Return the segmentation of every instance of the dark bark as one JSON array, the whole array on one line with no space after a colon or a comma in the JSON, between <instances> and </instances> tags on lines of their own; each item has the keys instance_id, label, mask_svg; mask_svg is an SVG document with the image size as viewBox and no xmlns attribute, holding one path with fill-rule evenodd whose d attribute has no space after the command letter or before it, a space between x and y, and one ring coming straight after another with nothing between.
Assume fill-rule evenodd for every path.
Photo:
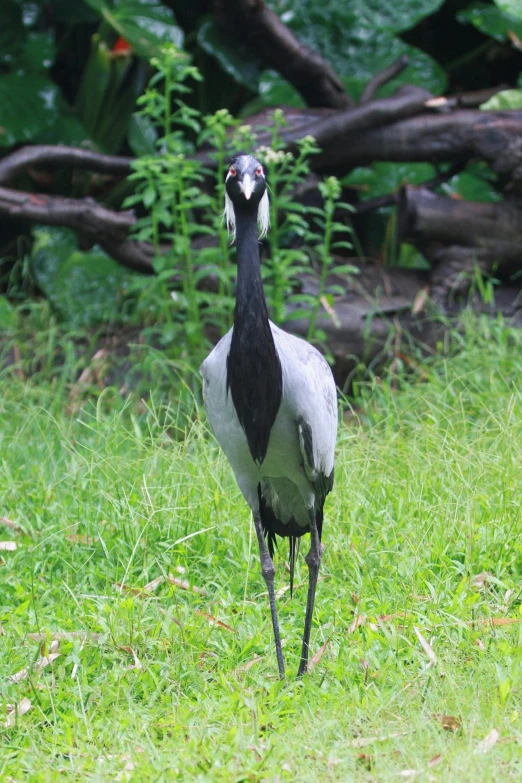
<instances>
[{"instance_id":1,"label":"dark bark","mask_svg":"<svg viewBox=\"0 0 522 783\"><path fill-rule=\"evenodd\" d=\"M394 123L405 117L410 117L423 111L426 102L432 96L425 89L403 85L390 97L377 99L365 104L329 114L314 120L307 126L289 130L282 134L284 140L292 150L296 141L306 135L312 136L324 151L310 160L314 170L325 169L325 163L332 156L342 156L342 152L331 148L343 145L345 139L364 136L361 132Z\"/></svg>"},{"instance_id":2,"label":"dark bark","mask_svg":"<svg viewBox=\"0 0 522 783\"><path fill-rule=\"evenodd\" d=\"M298 39L281 20L277 14L265 6L263 0L215 0L214 11L217 24L224 33L248 46L255 55L267 66L276 70L298 90L308 105L341 108L351 105L353 101L347 94L341 81L329 64L316 52L301 43Z\"/></svg>"},{"instance_id":3,"label":"dark bark","mask_svg":"<svg viewBox=\"0 0 522 783\"><path fill-rule=\"evenodd\" d=\"M461 294L468 289L476 268L486 275L494 272L496 277L507 278L522 266L522 206L516 202L482 203L463 201L437 196L423 188L406 187L401 190L399 201L398 226L398 241L409 241L416 245L432 264L431 296L445 307L450 295Z\"/></svg>"},{"instance_id":4,"label":"dark bark","mask_svg":"<svg viewBox=\"0 0 522 783\"><path fill-rule=\"evenodd\" d=\"M76 199L40 194L31 194L3 187L0 187L0 214L11 219L28 221L46 225L63 226L73 229L81 234L92 235L102 239L124 240L135 221L134 213L130 211L115 212L100 205L92 199Z\"/></svg>"},{"instance_id":5,"label":"dark bark","mask_svg":"<svg viewBox=\"0 0 522 783\"><path fill-rule=\"evenodd\" d=\"M466 246L484 251L482 258L490 257L491 263L500 266L522 262L522 209L515 204L505 201L497 203L483 203L460 200L435 195L427 189L409 186L402 189L399 201L399 239L407 241L437 241L446 245L457 245Z\"/></svg>"},{"instance_id":6,"label":"dark bark","mask_svg":"<svg viewBox=\"0 0 522 783\"><path fill-rule=\"evenodd\" d=\"M115 212L100 205L92 199L76 199L28 193L0 187L0 216L9 218L16 221L31 222L43 225L67 227L77 232L82 239L92 244L96 243L103 247L116 261L132 269L149 274L153 272L152 260L154 251L148 244L127 239L128 233L135 223L135 217L132 211Z\"/></svg>"},{"instance_id":7,"label":"dark bark","mask_svg":"<svg viewBox=\"0 0 522 783\"><path fill-rule=\"evenodd\" d=\"M486 160L498 174L510 179L518 188L522 185L522 111L486 112L470 110L459 110L454 112L441 114L422 113L379 127L369 128L366 133L340 132L335 144L331 144L314 162L314 166L339 173L349 170L355 166L366 165L374 161L418 161L445 162L479 157ZM323 146L319 138L318 143Z\"/></svg>"},{"instance_id":8,"label":"dark bark","mask_svg":"<svg viewBox=\"0 0 522 783\"><path fill-rule=\"evenodd\" d=\"M368 82L362 92L359 102L361 104L366 103L374 98L379 88L394 78L407 68L409 61L408 57L404 54L384 70L372 77Z\"/></svg>"},{"instance_id":9,"label":"dark bark","mask_svg":"<svg viewBox=\"0 0 522 783\"><path fill-rule=\"evenodd\" d=\"M509 85L502 84L495 87L481 89L449 96L442 96L436 97L427 102L426 107L432 109L439 111L448 111L459 108L476 108L498 93L509 88Z\"/></svg>"},{"instance_id":10,"label":"dark bark","mask_svg":"<svg viewBox=\"0 0 522 783\"><path fill-rule=\"evenodd\" d=\"M129 175L132 158L120 156L103 154L81 149L59 145L37 145L23 147L0 160L0 183L5 184L21 173L35 166L57 167L64 166L88 170L100 173L118 175L123 177Z\"/></svg>"}]
</instances>

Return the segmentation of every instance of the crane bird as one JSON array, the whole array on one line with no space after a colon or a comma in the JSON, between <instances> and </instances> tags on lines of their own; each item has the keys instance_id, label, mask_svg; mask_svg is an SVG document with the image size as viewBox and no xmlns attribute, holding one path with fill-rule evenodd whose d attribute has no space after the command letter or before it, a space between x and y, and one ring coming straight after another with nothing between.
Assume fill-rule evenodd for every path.
<instances>
[{"instance_id":1,"label":"crane bird","mask_svg":"<svg viewBox=\"0 0 522 783\"><path fill-rule=\"evenodd\" d=\"M201 366L204 405L209 423L234 472L239 487L252 511L260 552L262 574L267 584L280 678L285 678L274 586L275 569L273 559L276 536L290 538L290 584L292 588L297 540L307 532L311 534L311 548L305 559L310 572L304 629L298 677L306 673L315 594L323 547L321 541L324 502L333 485L337 417L336 387L329 365L321 354L307 342L287 333L270 322L261 277L258 232L262 238L269 229L269 203L264 169L260 162L250 155L239 155L232 160L225 182L225 216L229 231L237 240L237 287L233 327L218 343Z\"/></svg>"}]
</instances>

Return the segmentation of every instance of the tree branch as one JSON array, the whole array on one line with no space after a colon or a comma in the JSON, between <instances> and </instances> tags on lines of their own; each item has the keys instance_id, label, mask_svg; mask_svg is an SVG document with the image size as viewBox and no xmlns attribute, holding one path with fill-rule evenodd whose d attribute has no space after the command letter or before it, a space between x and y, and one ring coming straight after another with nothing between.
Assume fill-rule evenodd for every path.
<instances>
[{"instance_id":1,"label":"tree branch","mask_svg":"<svg viewBox=\"0 0 522 783\"><path fill-rule=\"evenodd\" d=\"M457 108L476 108L501 91L508 89L508 85L499 85L492 88L485 88L464 93L460 93L450 96L442 96L433 98L426 103L426 108L433 109L439 111L447 111Z\"/></svg>"},{"instance_id":2,"label":"tree branch","mask_svg":"<svg viewBox=\"0 0 522 783\"><path fill-rule=\"evenodd\" d=\"M377 128L371 128L365 133L354 134L351 130L338 134L335 144L330 143L320 156L314 156L313 165L328 171L333 170L338 174L357 166L363 166L375 161L451 161L476 156L487 160L496 172L514 181L517 186L522 187L522 111L486 112L471 110L459 110L454 112L441 114L420 114Z\"/></svg>"},{"instance_id":3,"label":"tree branch","mask_svg":"<svg viewBox=\"0 0 522 783\"><path fill-rule=\"evenodd\" d=\"M353 101L347 94L341 81L329 64L317 53L301 43L298 39L272 10L266 7L263 0L215 0L214 11L216 22L225 34L243 42L268 66L275 69L299 91L308 105L342 108L352 105Z\"/></svg>"},{"instance_id":4,"label":"tree branch","mask_svg":"<svg viewBox=\"0 0 522 783\"><path fill-rule=\"evenodd\" d=\"M0 187L0 216L20 221L70 228L89 241L100 245L119 263L132 269L149 274L153 273L152 259L154 255L153 248L145 243L127 239L128 233L135 223L135 217L132 211L115 212L100 205L91 199L76 199L28 193Z\"/></svg>"},{"instance_id":5,"label":"tree branch","mask_svg":"<svg viewBox=\"0 0 522 783\"><path fill-rule=\"evenodd\" d=\"M380 87L390 81L407 68L409 61L408 56L404 54L382 71L371 78L364 88L359 101L360 104L366 103L373 98Z\"/></svg>"},{"instance_id":6,"label":"tree branch","mask_svg":"<svg viewBox=\"0 0 522 783\"><path fill-rule=\"evenodd\" d=\"M33 166L51 166L56 167L65 165L100 173L127 176L130 171L131 158L120 156L102 154L87 150L59 145L37 145L23 147L0 160L0 184L4 184L11 180L17 175Z\"/></svg>"}]
</instances>

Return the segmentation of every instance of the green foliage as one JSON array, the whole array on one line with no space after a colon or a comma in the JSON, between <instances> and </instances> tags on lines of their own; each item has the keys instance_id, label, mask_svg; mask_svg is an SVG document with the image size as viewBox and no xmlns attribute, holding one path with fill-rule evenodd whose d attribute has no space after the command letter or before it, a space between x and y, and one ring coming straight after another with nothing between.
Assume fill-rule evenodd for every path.
<instances>
[{"instance_id":1,"label":"green foliage","mask_svg":"<svg viewBox=\"0 0 522 783\"><path fill-rule=\"evenodd\" d=\"M43 228L35 229L31 263L36 282L63 320L64 324L70 329L93 326L113 321L121 321L124 310L124 303L132 283L135 287L141 279L116 263L100 249L94 249L88 252L78 251L75 233L65 229Z\"/></svg>"},{"instance_id":2,"label":"green foliage","mask_svg":"<svg viewBox=\"0 0 522 783\"><path fill-rule=\"evenodd\" d=\"M146 59L152 57L163 43L170 41L179 46L183 45L183 33L176 24L173 12L158 0L77 0L70 3L57 2L55 10L58 21L71 26L100 21L99 32L93 37L90 56L85 66L75 101L76 116L62 97L58 86L50 78L50 69L56 57L53 31L46 23L45 13L40 5L18 0L3 0L0 10L0 66L6 73L0 72L0 148L31 141L78 144L88 141L104 151L115 152L119 150L128 132L131 113L144 82L143 67L136 67L133 52ZM117 36L121 36L133 48L125 51L112 51Z\"/></svg>"},{"instance_id":3,"label":"green foliage","mask_svg":"<svg viewBox=\"0 0 522 783\"><path fill-rule=\"evenodd\" d=\"M414 185L419 185L435 176L436 171L433 165L426 163L399 163L378 161L367 167L355 167L342 181L344 185L357 189L360 194L362 200L376 197L395 192L402 186L407 184Z\"/></svg>"},{"instance_id":4,"label":"green foliage","mask_svg":"<svg viewBox=\"0 0 522 783\"><path fill-rule=\"evenodd\" d=\"M188 79L199 80L199 75L185 54L171 46L162 48L160 56L152 61L157 70L140 102L141 116L152 121L161 132L157 142L162 154L139 158L134 163L130 180L136 182L136 193L125 201L125 207L141 203L148 211L147 215L139 220L136 227L136 235L138 239L152 243L156 251L155 266L160 282L166 284L176 270L181 274L183 295L172 300L172 322L184 323L189 342L195 350L200 350L204 339L203 335L191 242L198 235L205 233L206 227L195 220L193 210L208 207L209 199L199 187L203 177L199 164L188 157L193 150L193 146L186 137L184 131L198 133L200 129L199 114L177 97L191 91L185 83ZM162 253L161 242L168 242L168 253ZM168 296L168 290L166 286L163 293Z\"/></svg>"},{"instance_id":5,"label":"green foliage","mask_svg":"<svg viewBox=\"0 0 522 783\"><path fill-rule=\"evenodd\" d=\"M319 185L319 190L324 202L324 208L308 208L313 215L318 229L321 233L323 238L317 246L316 250L320 257L320 269L318 293L312 305L312 309L308 331L308 340L312 341L318 337L324 337L316 333L316 323L318 314L321 307L325 307L325 298L328 303L327 312L333 313L333 298L331 294L326 298L326 280L328 272L332 271L333 264L332 251L338 249L344 251L353 249L352 244L346 240L346 234L351 235L352 231L351 226L336 220L336 213L343 209L353 212L353 207L340 201L342 190L339 180L335 177L331 176ZM339 275L358 272L356 268L346 265L343 267L337 266L334 271ZM334 242L334 235L338 237Z\"/></svg>"},{"instance_id":6,"label":"green foliage","mask_svg":"<svg viewBox=\"0 0 522 783\"><path fill-rule=\"evenodd\" d=\"M183 32L175 23L174 13L159 0L84 0L98 14L117 35L122 37L129 42L139 56L149 59L157 54L159 48L169 42L180 48L183 44Z\"/></svg>"},{"instance_id":7,"label":"green foliage","mask_svg":"<svg viewBox=\"0 0 522 783\"><path fill-rule=\"evenodd\" d=\"M106 152L118 152L127 134L130 120L140 91L140 84L142 77L140 70L135 68L131 51L113 52L101 38L98 33L92 37L91 53L84 69L76 101L76 109L81 121L98 148Z\"/></svg>"},{"instance_id":8,"label":"green foliage","mask_svg":"<svg viewBox=\"0 0 522 783\"><path fill-rule=\"evenodd\" d=\"M407 0L400 3L391 3L381 0L367 3L362 0L327 0L320 4L313 0L288 0L285 4L284 20L296 33L302 41L320 52L343 78L348 89L354 97L358 97L369 78L405 53L410 59L410 64L404 72L380 90L380 95L388 95L401 83L417 84L437 94L444 90L446 79L443 69L429 56L398 38L397 34L409 29L438 8L442 0Z\"/></svg>"},{"instance_id":9,"label":"green foliage","mask_svg":"<svg viewBox=\"0 0 522 783\"><path fill-rule=\"evenodd\" d=\"M206 19L200 27L197 36L197 40L202 49L217 60L225 72L234 78L236 82L246 87L253 92L257 92L259 88L260 76L260 71L258 63L250 57L245 45L235 41L233 42L219 30L212 19Z\"/></svg>"},{"instance_id":10,"label":"green foliage","mask_svg":"<svg viewBox=\"0 0 522 783\"><path fill-rule=\"evenodd\" d=\"M0 77L0 147L9 147L17 143L27 142L43 132L54 122L59 103L59 92L57 86L42 76L28 73L26 74L13 72Z\"/></svg>"},{"instance_id":11,"label":"green foliage","mask_svg":"<svg viewBox=\"0 0 522 783\"><path fill-rule=\"evenodd\" d=\"M232 321L235 256L221 221L224 171L229 150L257 149L250 132L242 130L237 117L274 105L304 106L302 97L276 73L264 70L246 46L223 35L215 25L208 4L160 0L31 0L4 0L0 5L0 148L31 142L89 145L107 152L131 151L139 157L132 180L108 192L98 178L62 177L56 187L81 196L92 181L91 193L117 207L134 186L138 187L127 203L139 208L138 236L155 244L158 278L140 283L131 275L131 306L125 297L120 300L150 327L156 318L162 325L164 344L173 344L187 328L190 343L201 351L207 334L225 331ZM405 52L410 58L410 67L378 91L384 97L403 83L417 84L440 94L448 81L439 63L446 61L446 45L435 45L426 32L432 16L435 30L443 0L406 0L396 4L381 0L272 0L270 5L303 42L323 53L356 99L369 78ZM326 204L319 206L321 216L293 202L292 186L307 177L309 148L292 158L281 143L277 115L267 163L272 191L272 229L263 270L272 316L277 323L330 308L332 288L318 298L301 293L296 278L313 266L320 280L333 255L325 252ZM394 193L402 183L420 184L436 173L430 164L378 163L354 170L341 184L358 190L361 199ZM459 22L469 24L501 43L522 38L522 12L519 0L496 0L495 4L475 2L456 15ZM355 246L359 255L377 252L387 263L426 265L426 261L407 247L397 248L395 211L387 206L361 222L366 247ZM482 201L501 199L495 178L470 165L440 188L442 192ZM184 48L203 71L192 69L182 79L162 63L170 43ZM520 108L520 90L511 89L497 95L481 108L505 109ZM203 147L218 165L214 174L189 161L190 155ZM136 113L136 102L151 74L150 61L158 68ZM454 62L447 67L453 84L466 89L480 85L461 85ZM215 178L213 191L203 193L201 177ZM349 242L338 227L332 242ZM208 106L223 106L221 111L207 117ZM347 233L351 224L345 210L342 225ZM454 22L453 31L475 35Z\"/></svg>"},{"instance_id":12,"label":"green foliage","mask_svg":"<svg viewBox=\"0 0 522 783\"><path fill-rule=\"evenodd\" d=\"M311 237L307 215L311 211L293 200L293 189L302 182L309 172L308 158L312 154L316 154L319 150L312 137L304 137L298 144L298 153L297 157L285 150L281 140L281 131L286 124L282 110L276 110L273 115L271 129L271 147L261 147L256 152L265 166L270 187L270 219L271 229L267 237L270 248L270 259L265 275L273 320L280 325L288 314L288 305L298 302L307 302L306 298L293 294L295 276L306 268L309 256L308 247L303 247L301 242L294 248L292 239L298 237L306 243ZM284 220L280 222L279 215L284 215Z\"/></svg>"},{"instance_id":13,"label":"green foliage","mask_svg":"<svg viewBox=\"0 0 522 783\"><path fill-rule=\"evenodd\" d=\"M259 81L259 92L258 96L249 101L242 107L241 114L243 116L254 114L268 107L279 106L286 106L298 108L305 107L305 102L297 90L276 72L270 70L266 70L261 73Z\"/></svg>"},{"instance_id":14,"label":"green foliage","mask_svg":"<svg viewBox=\"0 0 522 783\"><path fill-rule=\"evenodd\" d=\"M59 99L59 89L48 77L48 71L54 60L54 46L50 31L42 32L38 31L36 23L38 14L23 14L21 6L13 0L3 0L0 9L0 148L29 141L52 125L61 106Z\"/></svg>"},{"instance_id":15,"label":"green foliage","mask_svg":"<svg viewBox=\"0 0 522 783\"><path fill-rule=\"evenodd\" d=\"M497 6L506 14L518 20L522 21L522 8L519 0L494 0Z\"/></svg>"},{"instance_id":16,"label":"green foliage","mask_svg":"<svg viewBox=\"0 0 522 783\"><path fill-rule=\"evenodd\" d=\"M487 5L483 3L475 3L462 11L457 15L457 19L462 22L467 22L472 24L481 32L499 41L512 40L509 36L509 32L514 33L520 40L522 37L522 19L518 18L515 14L511 15L505 12L498 7L493 5Z\"/></svg>"},{"instance_id":17,"label":"green foliage","mask_svg":"<svg viewBox=\"0 0 522 783\"><path fill-rule=\"evenodd\" d=\"M164 321L169 340L179 339L182 331L197 358L204 349L206 328L217 328L221 334L231 325L234 301L232 296L235 272L226 228L221 218L224 203L227 151L252 148L254 140L249 126L240 126L225 109L205 118L181 99L190 94L190 83L201 78L185 54L172 47L166 47L152 62L157 71L139 102L141 119L151 123L158 131L155 155L141 157L134 162L130 180L135 183L135 193L126 199L125 206L143 205L147 213L137 221L135 236L140 240L152 243L156 252L154 261L157 277L150 285L154 295L141 294L140 300L149 302L146 308ZM255 152L265 164L270 188L271 230L268 235L269 259L263 271L271 316L278 325L292 313L293 317L311 317L310 335L314 332L317 313L324 294L324 279L332 264L330 249L333 230L338 236L334 248L349 244L339 234L351 232L351 227L333 220L333 208L339 206L340 188L331 181L326 187L324 208L307 208L293 200L293 191L310 172L308 158L318 150L312 138L306 137L299 142L297 157L285 150L281 140L281 131L285 123L283 112L275 111L270 125L271 145ZM316 258L318 262L320 283L318 297L303 296L296 292L297 275L306 270ZM211 146L216 166L215 173L205 170L193 155L197 145ZM201 187L205 176L215 178L214 194L210 197ZM179 275L181 292L171 293L172 279ZM209 290L206 280L217 281L217 290Z\"/></svg>"},{"instance_id":18,"label":"green foliage","mask_svg":"<svg viewBox=\"0 0 522 783\"><path fill-rule=\"evenodd\" d=\"M497 202L503 199L496 186L496 174L484 163L467 164L466 169L450 178L449 180L441 185L440 190L445 194L467 200L481 202Z\"/></svg>"},{"instance_id":19,"label":"green foliage","mask_svg":"<svg viewBox=\"0 0 522 783\"><path fill-rule=\"evenodd\" d=\"M494 111L511 110L518 110L522 109L522 89L512 89L502 91L494 95L479 107L484 110Z\"/></svg>"}]
</instances>

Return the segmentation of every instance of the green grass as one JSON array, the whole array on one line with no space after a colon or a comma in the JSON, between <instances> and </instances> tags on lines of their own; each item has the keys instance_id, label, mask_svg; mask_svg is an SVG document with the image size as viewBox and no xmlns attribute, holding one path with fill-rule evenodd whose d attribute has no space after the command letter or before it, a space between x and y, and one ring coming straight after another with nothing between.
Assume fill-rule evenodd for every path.
<instances>
[{"instance_id":1,"label":"green grass","mask_svg":"<svg viewBox=\"0 0 522 783\"><path fill-rule=\"evenodd\" d=\"M468 328L461 351L449 360L433 359L416 379L374 384L340 432L334 493L328 502L324 535L325 551L312 634L312 653L330 640L323 655L303 682L295 682L306 593L304 585L278 599L289 679L283 686L278 680L268 607L249 515L224 458L208 436L204 419L195 418L184 441L174 440L161 412L121 404L107 391L94 406L67 416L51 390L10 379L0 382L0 513L23 527L23 533L0 527L0 540L17 542L17 551L0 551L0 722L5 722L5 705L30 700L32 709L1 729L0 780L31 781L400 781L517 781L522 778L521 591L522 337L500 324L475 324ZM148 595L116 590L116 582L137 588L169 573L206 592L189 592L165 581ZM56 632L74 633L58 644L59 656L48 667L37 666ZM479 742L495 728L500 738L487 753L475 753ZM278 588L288 584L282 543L278 565ZM301 553L296 583L305 584L306 570ZM437 660L432 663L415 630L430 644ZM513 618L513 625L491 626L490 618ZM8 678L28 666L27 676L14 683ZM228 626L212 625L204 612ZM354 630L354 618L367 618ZM28 635L44 634L43 643Z\"/></svg>"}]
</instances>

